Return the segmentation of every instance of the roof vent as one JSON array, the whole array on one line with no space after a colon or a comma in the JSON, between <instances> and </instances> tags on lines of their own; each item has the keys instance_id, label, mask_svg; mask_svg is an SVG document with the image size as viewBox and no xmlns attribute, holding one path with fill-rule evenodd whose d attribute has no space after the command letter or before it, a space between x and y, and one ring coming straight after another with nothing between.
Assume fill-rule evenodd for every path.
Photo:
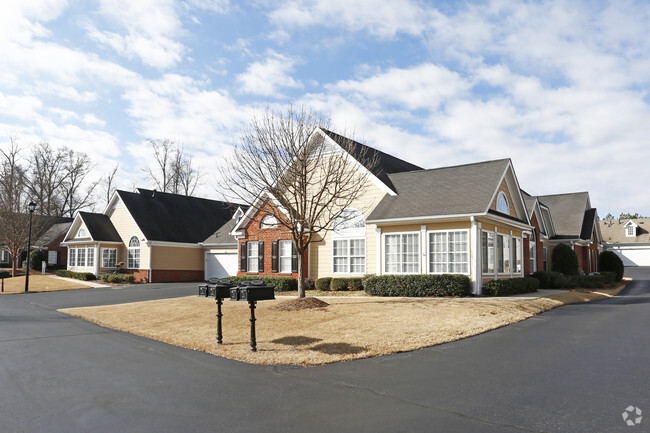
<instances>
[{"instance_id":1,"label":"roof vent","mask_svg":"<svg viewBox=\"0 0 650 433\"><path fill-rule=\"evenodd\" d=\"M156 191L154 188L152 191L152 197L155 197Z\"/></svg>"}]
</instances>

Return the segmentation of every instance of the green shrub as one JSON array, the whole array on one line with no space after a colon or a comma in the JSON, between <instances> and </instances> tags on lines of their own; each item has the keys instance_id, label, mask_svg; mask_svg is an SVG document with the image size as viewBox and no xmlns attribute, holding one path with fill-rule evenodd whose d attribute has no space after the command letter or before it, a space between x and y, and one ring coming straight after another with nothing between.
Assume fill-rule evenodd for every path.
<instances>
[{"instance_id":1,"label":"green shrub","mask_svg":"<svg viewBox=\"0 0 650 433\"><path fill-rule=\"evenodd\" d=\"M40 250L32 250L30 254L30 268L34 270L40 271L42 268L42 262L46 261L46 256L44 252Z\"/></svg>"},{"instance_id":2,"label":"green shrub","mask_svg":"<svg viewBox=\"0 0 650 433\"><path fill-rule=\"evenodd\" d=\"M325 291L326 290L330 290L330 287L332 279L331 277L325 277L321 278L318 278L315 282L315 286L316 290L321 290Z\"/></svg>"},{"instance_id":3,"label":"green shrub","mask_svg":"<svg viewBox=\"0 0 650 433\"><path fill-rule=\"evenodd\" d=\"M582 275L572 276L567 279L567 283L565 287L571 289L580 288L589 289L602 288L606 286L606 280L604 276L596 274L597 275Z\"/></svg>"},{"instance_id":4,"label":"green shrub","mask_svg":"<svg viewBox=\"0 0 650 433\"><path fill-rule=\"evenodd\" d=\"M567 276L576 275L578 274L578 268L579 268L577 255L569 245L560 243L553 249L551 259L553 271L559 272Z\"/></svg>"},{"instance_id":5,"label":"green shrub","mask_svg":"<svg viewBox=\"0 0 650 433\"><path fill-rule=\"evenodd\" d=\"M540 280L533 277L525 277L523 278L515 278L500 280L495 280L488 282L483 290L483 294L489 296L509 296L519 294L535 292L540 288Z\"/></svg>"},{"instance_id":6,"label":"green shrub","mask_svg":"<svg viewBox=\"0 0 650 433\"><path fill-rule=\"evenodd\" d=\"M539 280L540 284L540 289L555 289L564 288L566 285L566 277L559 272L551 271L538 271L534 273L531 276Z\"/></svg>"},{"instance_id":7,"label":"green shrub","mask_svg":"<svg viewBox=\"0 0 650 433\"><path fill-rule=\"evenodd\" d=\"M105 274L101 276L106 278L101 279L110 283L114 283L118 284L125 283L135 283L135 277L133 274L125 273L118 274Z\"/></svg>"},{"instance_id":8,"label":"green shrub","mask_svg":"<svg viewBox=\"0 0 650 433\"><path fill-rule=\"evenodd\" d=\"M315 290L315 282L313 278L308 278L304 280L305 291L306 290Z\"/></svg>"},{"instance_id":9,"label":"green shrub","mask_svg":"<svg viewBox=\"0 0 650 433\"><path fill-rule=\"evenodd\" d=\"M97 278L94 273L86 272L77 272L66 270L60 270L56 272L56 275L61 277L77 279L81 280L88 281L96 280Z\"/></svg>"},{"instance_id":10,"label":"green shrub","mask_svg":"<svg viewBox=\"0 0 650 433\"><path fill-rule=\"evenodd\" d=\"M266 285L273 286L275 292L297 291L298 287L298 283L297 279L290 277L264 276L244 275L246 276L238 276L228 277L233 284L238 285L240 281L245 280L262 280Z\"/></svg>"},{"instance_id":11,"label":"green shrub","mask_svg":"<svg viewBox=\"0 0 650 433\"><path fill-rule=\"evenodd\" d=\"M617 280L617 274L614 272L610 272L604 271L599 274L605 279L605 283L608 284L612 284L619 280Z\"/></svg>"},{"instance_id":12,"label":"green shrub","mask_svg":"<svg viewBox=\"0 0 650 433\"><path fill-rule=\"evenodd\" d=\"M599 269L603 272L615 272L615 281L621 281L624 275L624 266L623 262L620 257L611 251L603 251L599 256Z\"/></svg>"},{"instance_id":13,"label":"green shrub","mask_svg":"<svg viewBox=\"0 0 650 433\"><path fill-rule=\"evenodd\" d=\"M355 278L332 278L330 286L330 290L335 291L358 291L363 290L362 278L359 277Z\"/></svg>"},{"instance_id":14,"label":"green shrub","mask_svg":"<svg viewBox=\"0 0 650 433\"><path fill-rule=\"evenodd\" d=\"M469 277L464 275L446 274L441 275L392 275L372 276L365 279L363 283L364 289L368 294L378 296L395 296L418 297L445 296L468 296L471 292L471 282Z\"/></svg>"}]
</instances>

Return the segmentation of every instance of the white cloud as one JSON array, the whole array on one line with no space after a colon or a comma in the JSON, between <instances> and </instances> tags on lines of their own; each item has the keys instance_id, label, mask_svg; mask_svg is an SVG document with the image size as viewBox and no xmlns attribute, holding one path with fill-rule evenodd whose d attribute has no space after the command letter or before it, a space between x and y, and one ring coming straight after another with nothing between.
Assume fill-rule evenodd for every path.
<instances>
[{"instance_id":1,"label":"white cloud","mask_svg":"<svg viewBox=\"0 0 650 433\"><path fill-rule=\"evenodd\" d=\"M349 31L366 31L371 34L384 38L390 38L399 33L414 35L419 35L427 28L427 22L435 11L416 2L408 0L357 0L351 2L347 0L294 0L283 2L275 9L269 13L270 20L277 25L286 28L309 28L314 26L335 27L343 28Z\"/></svg>"},{"instance_id":2,"label":"white cloud","mask_svg":"<svg viewBox=\"0 0 650 433\"><path fill-rule=\"evenodd\" d=\"M157 68L168 68L175 65L181 61L185 49L183 45L174 39L182 33L182 26L176 10L176 6L173 0L101 0L100 11L107 21L116 24L118 31L99 30L95 25L90 24L86 26L87 36L92 39L113 49L119 54L128 58L139 57L144 64Z\"/></svg>"},{"instance_id":3,"label":"white cloud","mask_svg":"<svg viewBox=\"0 0 650 433\"><path fill-rule=\"evenodd\" d=\"M270 51L264 61L251 63L244 73L237 75L237 80L241 85L241 92L262 96L278 97L282 97L280 89L285 88L303 88L302 83L288 75L294 70L295 60L276 52Z\"/></svg>"}]
</instances>

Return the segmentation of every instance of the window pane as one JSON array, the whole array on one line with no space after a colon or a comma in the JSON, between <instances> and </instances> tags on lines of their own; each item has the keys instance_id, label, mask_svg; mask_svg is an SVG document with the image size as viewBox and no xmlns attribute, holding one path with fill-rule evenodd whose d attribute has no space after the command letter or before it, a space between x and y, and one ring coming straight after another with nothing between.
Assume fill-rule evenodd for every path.
<instances>
[{"instance_id":1,"label":"window pane","mask_svg":"<svg viewBox=\"0 0 650 433\"><path fill-rule=\"evenodd\" d=\"M504 243L504 239L503 235L496 235L496 257L497 273L504 273L504 258L503 253Z\"/></svg>"},{"instance_id":2,"label":"window pane","mask_svg":"<svg viewBox=\"0 0 650 433\"><path fill-rule=\"evenodd\" d=\"M511 243L510 238L509 236L503 236L503 254L504 268L503 272L508 273L512 272L511 271L511 262L512 264L511 258L510 247Z\"/></svg>"},{"instance_id":3,"label":"window pane","mask_svg":"<svg viewBox=\"0 0 650 433\"><path fill-rule=\"evenodd\" d=\"M84 267L86 266L85 254L86 250L85 248L77 248L77 266Z\"/></svg>"},{"instance_id":4,"label":"window pane","mask_svg":"<svg viewBox=\"0 0 650 433\"><path fill-rule=\"evenodd\" d=\"M401 268L400 253L400 235L385 235L385 255L386 273L396 273L400 272Z\"/></svg>"},{"instance_id":5,"label":"window pane","mask_svg":"<svg viewBox=\"0 0 650 433\"><path fill-rule=\"evenodd\" d=\"M279 271L281 273L291 273L292 246L292 240L282 240L279 244L280 248L280 252Z\"/></svg>"},{"instance_id":6,"label":"window pane","mask_svg":"<svg viewBox=\"0 0 650 433\"><path fill-rule=\"evenodd\" d=\"M94 265L94 248L88 248L87 251L87 266L89 267L93 267Z\"/></svg>"},{"instance_id":7,"label":"window pane","mask_svg":"<svg viewBox=\"0 0 650 433\"><path fill-rule=\"evenodd\" d=\"M430 233L429 239L430 261L429 271L432 273L447 273L447 264L448 260L447 251L448 246L447 239L447 233Z\"/></svg>"},{"instance_id":8,"label":"window pane","mask_svg":"<svg viewBox=\"0 0 650 433\"><path fill-rule=\"evenodd\" d=\"M402 255L403 261L402 268L402 272L409 273L418 273L419 271L419 233L407 234L402 235Z\"/></svg>"},{"instance_id":9,"label":"window pane","mask_svg":"<svg viewBox=\"0 0 650 433\"><path fill-rule=\"evenodd\" d=\"M254 241L247 242L247 272L258 272L258 242Z\"/></svg>"}]
</instances>

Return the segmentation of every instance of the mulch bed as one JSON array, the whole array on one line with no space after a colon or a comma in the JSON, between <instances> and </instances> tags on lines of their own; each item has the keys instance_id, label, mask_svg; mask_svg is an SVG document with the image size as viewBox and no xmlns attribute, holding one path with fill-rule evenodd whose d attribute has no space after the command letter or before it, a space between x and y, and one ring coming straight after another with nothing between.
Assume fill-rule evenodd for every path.
<instances>
[{"instance_id":1,"label":"mulch bed","mask_svg":"<svg viewBox=\"0 0 650 433\"><path fill-rule=\"evenodd\" d=\"M314 297L306 297L304 298L298 298L285 301L279 303L273 306L269 307L270 310L281 311L294 311L315 308L324 308L330 305L329 304L321 300Z\"/></svg>"}]
</instances>

